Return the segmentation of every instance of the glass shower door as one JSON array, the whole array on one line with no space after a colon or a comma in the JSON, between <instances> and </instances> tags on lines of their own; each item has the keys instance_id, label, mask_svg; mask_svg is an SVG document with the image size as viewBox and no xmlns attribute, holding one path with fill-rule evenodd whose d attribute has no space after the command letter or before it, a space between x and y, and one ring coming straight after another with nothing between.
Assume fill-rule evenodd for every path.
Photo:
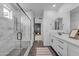
<instances>
[{"instance_id":1,"label":"glass shower door","mask_svg":"<svg viewBox=\"0 0 79 59\"><path fill-rule=\"evenodd\" d=\"M20 32L22 36L19 37L21 37L20 46L21 51L21 55L27 55L30 49L31 45L31 25L29 24L31 24L29 19L25 16L21 16L21 23L20 28Z\"/></svg>"},{"instance_id":2,"label":"glass shower door","mask_svg":"<svg viewBox=\"0 0 79 59\"><path fill-rule=\"evenodd\" d=\"M29 19L25 16L19 15L20 16L16 16L19 18L15 18L15 26L16 32L15 30L16 34L16 38L15 45L15 50L14 48L15 52L14 54L12 53L14 55L19 55L20 56L27 55L29 51L31 46L30 47L31 43L31 39L30 41L31 37L30 38L31 34L31 30L30 32L31 26L30 28L31 25L29 24L31 24Z\"/></svg>"},{"instance_id":3,"label":"glass shower door","mask_svg":"<svg viewBox=\"0 0 79 59\"><path fill-rule=\"evenodd\" d=\"M13 22L12 20L13 26L13 35L11 35L11 34L9 35L13 37L9 39L12 40L10 39L14 40L9 42L11 42L10 46L13 42L13 46L9 48L13 48L9 50L11 51L7 51L9 52L5 55L10 56L21 56L21 42L22 38L21 25L21 19L20 21L21 17L20 19L20 14L18 14L13 16ZM6 47L8 44L7 42ZM11 25L10 23L9 25ZM8 40L7 39L7 41L8 41Z\"/></svg>"}]
</instances>

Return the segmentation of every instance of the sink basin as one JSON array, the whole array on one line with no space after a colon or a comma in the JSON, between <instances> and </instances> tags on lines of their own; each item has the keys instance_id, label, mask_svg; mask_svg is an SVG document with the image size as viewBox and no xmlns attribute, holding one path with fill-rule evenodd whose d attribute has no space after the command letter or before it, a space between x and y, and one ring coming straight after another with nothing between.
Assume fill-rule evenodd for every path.
<instances>
[{"instance_id":1,"label":"sink basin","mask_svg":"<svg viewBox=\"0 0 79 59\"><path fill-rule=\"evenodd\" d=\"M62 35L62 33L60 32L58 32L58 35Z\"/></svg>"}]
</instances>

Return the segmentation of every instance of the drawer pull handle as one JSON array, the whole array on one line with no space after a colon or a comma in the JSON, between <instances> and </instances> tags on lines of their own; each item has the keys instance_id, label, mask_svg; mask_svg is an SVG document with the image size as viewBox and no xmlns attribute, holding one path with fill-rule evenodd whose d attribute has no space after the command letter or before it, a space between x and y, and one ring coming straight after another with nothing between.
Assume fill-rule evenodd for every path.
<instances>
[{"instance_id":1,"label":"drawer pull handle","mask_svg":"<svg viewBox=\"0 0 79 59\"><path fill-rule=\"evenodd\" d=\"M63 45L63 42L59 40L57 41L61 42Z\"/></svg>"},{"instance_id":2,"label":"drawer pull handle","mask_svg":"<svg viewBox=\"0 0 79 59\"><path fill-rule=\"evenodd\" d=\"M59 52L57 53L61 56L63 55Z\"/></svg>"},{"instance_id":3,"label":"drawer pull handle","mask_svg":"<svg viewBox=\"0 0 79 59\"><path fill-rule=\"evenodd\" d=\"M53 43L53 40L50 41Z\"/></svg>"}]
</instances>

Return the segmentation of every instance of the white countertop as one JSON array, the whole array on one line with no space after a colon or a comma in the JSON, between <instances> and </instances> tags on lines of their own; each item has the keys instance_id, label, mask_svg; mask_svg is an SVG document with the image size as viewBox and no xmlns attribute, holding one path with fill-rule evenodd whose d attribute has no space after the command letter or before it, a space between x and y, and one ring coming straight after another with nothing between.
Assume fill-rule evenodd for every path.
<instances>
[{"instance_id":1,"label":"white countertop","mask_svg":"<svg viewBox=\"0 0 79 59\"><path fill-rule=\"evenodd\" d=\"M77 39L69 38L69 35L65 34L61 35L59 35L55 33L53 35L52 33L52 38L53 36L58 38L67 42L75 45L79 47L79 39Z\"/></svg>"}]
</instances>

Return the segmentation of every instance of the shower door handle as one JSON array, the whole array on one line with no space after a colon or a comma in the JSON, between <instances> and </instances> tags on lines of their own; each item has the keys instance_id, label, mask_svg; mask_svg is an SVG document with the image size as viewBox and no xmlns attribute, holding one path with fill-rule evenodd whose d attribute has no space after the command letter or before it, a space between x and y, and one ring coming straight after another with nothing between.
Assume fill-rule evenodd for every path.
<instances>
[{"instance_id":1,"label":"shower door handle","mask_svg":"<svg viewBox=\"0 0 79 59\"><path fill-rule=\"evenodd\" d=\"M23 33L19 32L17 34L17 40L22 40L22 34Z\"/></svg>"}]
</instances>

